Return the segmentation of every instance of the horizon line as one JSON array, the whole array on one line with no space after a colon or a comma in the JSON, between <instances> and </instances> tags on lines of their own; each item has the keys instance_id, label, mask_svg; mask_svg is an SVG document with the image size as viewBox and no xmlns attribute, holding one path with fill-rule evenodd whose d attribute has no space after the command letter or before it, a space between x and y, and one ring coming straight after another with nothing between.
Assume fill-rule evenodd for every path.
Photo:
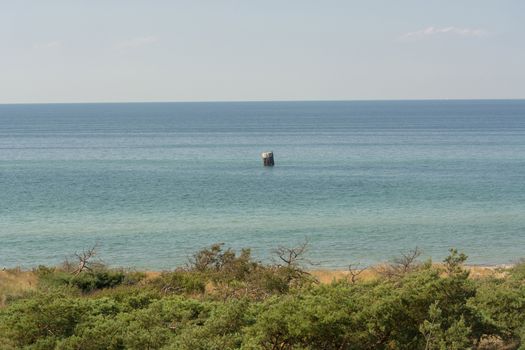
<instances>
[{"instance_id":1,"label":"horizon line","mask_svg":"<svg viewBox=\"0 0 525 350\"><path fill-rule=\"evenodd\" d=\"M178 103L253 103L258 103L281 102L285 103L290 102L414 102L437 101L521 101L525 100L525 97L521 98L426 98L404 99L304 99L300 99L250 100L200 100L196 101L188 100L184 100L134 101L90 101L68 102L0 102L0 106L5 105L61 105L84 104L131 104Z\"/></svg>"}]
</instances>

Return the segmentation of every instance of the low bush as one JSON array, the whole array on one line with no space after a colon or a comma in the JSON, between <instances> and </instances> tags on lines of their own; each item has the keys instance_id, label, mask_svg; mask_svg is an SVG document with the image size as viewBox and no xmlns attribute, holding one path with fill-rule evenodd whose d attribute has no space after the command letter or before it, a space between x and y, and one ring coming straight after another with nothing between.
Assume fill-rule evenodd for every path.
<instances>
[{"instance_id":1,"label":"low bush","mask_svg":"<svg viewBox=\"0 0 525 350\"><path fill-rule=\"evenodd\" d=\"M463 265L467 257L453 249L442 265L414 263L412 258L409 265L397 261L393 268L386 266L385 273L370 281L335 281L330 284L319 284L295 262L269 265L253 261L247 249L238 255L217 245L196 254L194 263L183 269L164 273L156 278L145 280L143 274L105 268L85 270L79 273L44 267L34 269L39 281L38 290L8 302L6 307L0 309L0 349L85 349L89 350L110 349L338 349L358 350L381 349L519 349L525 339L525 268L523 262L496 276L473 280Z\"/></svg>"},{"instance_id":2,"label":"low bush","mask_svg":"<svg viewBox=\"0 0 525 350\"><path fill-rule=\"evenodd\" d=\"M37 275L42 286L49 288L67 286L78 289L84 293L88 293L97 290L108 288L112 288L122 284L127 285L133 285L139 282L145 278L145 274L138 272L126 272L120 269L110 269L101 265L94 269L87 270L79 273L72 273L59 269L40 266L33 271Z\"/></svg>"}]
</instances>

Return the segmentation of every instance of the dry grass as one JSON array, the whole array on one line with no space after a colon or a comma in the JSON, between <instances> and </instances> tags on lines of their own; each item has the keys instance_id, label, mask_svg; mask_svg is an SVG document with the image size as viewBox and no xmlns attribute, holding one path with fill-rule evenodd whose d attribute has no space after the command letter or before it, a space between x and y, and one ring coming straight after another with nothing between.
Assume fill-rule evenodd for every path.
<instances>
[{"instance_id":1,"label":"dry grass","mask_svg":"<svg viewBox=\"0 0 525 350\"><path fill-rule=\"evenodd\" d=\"M156 271L146 271L145 274L145 280L152 280L160 276L161 276L162 272Z\"/></svg>"},{"instance_id":2,"label":"dry grass","mask_svg":"<svg viewBox=\"0 0 525 350\"><path fill-rule=\"evenodd\" d=\"M504 266L466 266L465 268L470 271L470 278L477 279L489 277L503 278L507 276L509 269L513 266L508 265Z\"/></svg>"},{"instance_id":3,"label":"dry grass","mask_svg":"<svg viewBox=\"0 0 525 350\"><path fill-rule=\"evenodd\" d=\"M501 278L505 277L507 273L506 271L510 266L501 267L491 266L465 266L466 269L470 271L470 278L477 279L491 277ZM350 279L351 277L349 271L341 270L314 270L309 272L320 281L320 283L326 284L344 279ZM359 274L356 278L357 281L370 281L379 278L380 265L366 269Z\"/></svg>"},{"instance_id":4,"label":"dry grass","mask_svg":"<svg viewBox=\"0 0 525 350\"><path fill-rule=\"evenodd\" d=\"M25 271L14 268L0 271L0 307L5 306L6 302L10 297L14 297L22 295L26 292L36 288L38 281L37 276L31 271ZM470 277L476 279L489 277L491 276L501 278L505 277L508 267L480 266L465 266L470 272ZM309 272L322 283L325 284L344 279L351 280L351 275L349 271L339 270L314 270ZM356 276L356 281L370 281L379 277L378 271L377 267L366 269ZM146 274L146 280L150 280L157 277L162 273L154 271L148 271Z\"/></svg>"},{"instance_id":5,"label":"dry grass","mask_svg":"<svg viewBox=\"0 0 525 350\"><path fill-rule=\"evenodd\" d=\"M518 348L520 344L519 345L519 341L507 341L507 342L499 338L492 336L491 337L487 337L482 339L478 347L479 350L514 350Z\"/></svg>"},{"instance_id":6,"label":"dry grass","mask_svg":"<svg viewBox=\"0 0 525 350\"><path fill-rule=\"evenodd\" d=\"M337 281L351 278L349 271L339 270L315 270L310 272L320 283L324 284L328 284L334 282L332 281ZM377 278L378 274L372 269L366 269L359 274L356 278L356 280L361 281L370 281Z\"/></svg>"},{"instance_id":7,"label":"dry grass","mask_svg":"<svg viewBox=\"0 0 525 350\"><path fill-rule=\"evenodd\" d=\"M8 299L11 297L15 297L23 294L28 291L36 288L38 280L36 276L33 272L29 271L23 271L17 268L13 269L8 269L0 271L0 307L3 307Z\"/></svg>"}]
</instances>

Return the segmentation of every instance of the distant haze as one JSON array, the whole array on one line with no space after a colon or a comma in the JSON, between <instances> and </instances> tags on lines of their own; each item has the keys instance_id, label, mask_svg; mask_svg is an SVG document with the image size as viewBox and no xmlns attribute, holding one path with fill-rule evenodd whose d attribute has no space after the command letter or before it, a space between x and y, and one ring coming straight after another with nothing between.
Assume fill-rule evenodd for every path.
<instances>
[{"instance_id":1,"label":"distant haze","mask_svg":"<svg viewBox=\"0 0 525 350\"><path fill-rule=\"evenodd\" d=\"M260 100L454 99L525 98L525 1L444 0L412 1L309 1L305 0L225 1L34 1L3 1L0 12L0 103L188 101Z\"/></svg>"}]
</instances>

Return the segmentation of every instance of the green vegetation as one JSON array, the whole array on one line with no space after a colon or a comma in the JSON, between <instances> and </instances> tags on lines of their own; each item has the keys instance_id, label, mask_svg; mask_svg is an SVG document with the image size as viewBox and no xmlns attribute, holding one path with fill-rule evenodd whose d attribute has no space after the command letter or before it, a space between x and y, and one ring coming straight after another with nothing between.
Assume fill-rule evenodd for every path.
<instances>
[{"instance_id":1,"label":"green vegetation","mask_svg":"<svg viewBox=\"0 0 525 350\"><path fill-rule=\"evenodd\" d=\"M525 349L525 302L525 263L520 263L501 274L475 279L469 278L469 271L463 267L467 257L452 249L443 264L419 263L417 251L382 267L373 279L354 278L359 274L352 270L348 278L323 285L301 267L301 259L305 247L279 250L277 264L263 264L253 260L248 249L237 253L218 244L195 254L188 267L154 276L143 273L112 269L80 259L80 268L73 269L69 263L60 268L39 267L33 271L39 281L37 287L5 297L5 306L0 309L0 349L7 349L217 349L357 349L459 349Z\"/></svg>"}]
</instances>

